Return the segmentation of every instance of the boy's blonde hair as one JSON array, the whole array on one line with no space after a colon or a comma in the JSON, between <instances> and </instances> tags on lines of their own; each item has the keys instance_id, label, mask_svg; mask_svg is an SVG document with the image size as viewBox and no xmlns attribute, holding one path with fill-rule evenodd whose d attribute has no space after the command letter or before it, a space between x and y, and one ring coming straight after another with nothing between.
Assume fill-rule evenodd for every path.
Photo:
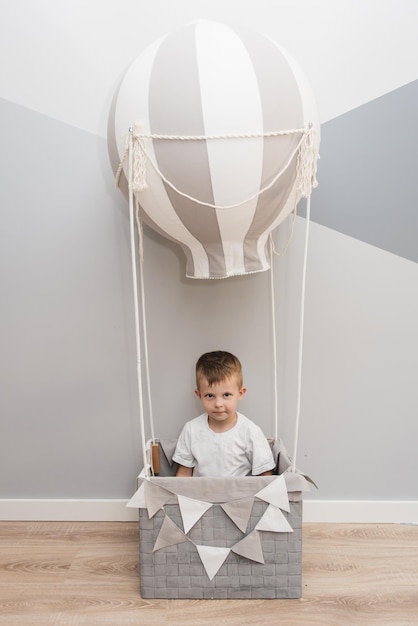
<instances>
[{"instance_id":1,"label":"boy's blonde hair","mask_svg":"<svg viewBox=\"0 0 418 626\"><path fill-rule=\"evenodd\" d=\"M207 380L209 386L219 383L233 376L236 376L238 387L241 388L243 384L243 380L242 367L239 359L229 352L223 351L214 351L203 354L198 360L196 364L196 383L198 390L200 381L203 379Z\"/></svg>"}]
</instances>

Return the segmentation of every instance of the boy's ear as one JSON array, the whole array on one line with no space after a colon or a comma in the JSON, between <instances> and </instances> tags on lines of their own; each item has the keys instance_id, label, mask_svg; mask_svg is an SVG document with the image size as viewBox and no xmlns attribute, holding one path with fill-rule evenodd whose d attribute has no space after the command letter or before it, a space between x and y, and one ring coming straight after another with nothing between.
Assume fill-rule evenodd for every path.
<instances>
[{"instance_id":1,"label":"boy's ear","mask_svg":"<svg viewBox=\"0 0 418 626\"><path fill-rule=\"evenodd\" d=\"M197 397L201 398L201 394L199 390L200 389L195 389L195 393Z\"/></svg>"},{"instance_id":2,"label":"boy's ear","mask_svg":"<svg viewBox=\"0 0 418 626\"><path fill-rule=\"evenodd\" d=\"M247 390L247 388L246 387L242 387L239 391L239 398L241 399L245 394Z\"/></svg>"}]
</instances>

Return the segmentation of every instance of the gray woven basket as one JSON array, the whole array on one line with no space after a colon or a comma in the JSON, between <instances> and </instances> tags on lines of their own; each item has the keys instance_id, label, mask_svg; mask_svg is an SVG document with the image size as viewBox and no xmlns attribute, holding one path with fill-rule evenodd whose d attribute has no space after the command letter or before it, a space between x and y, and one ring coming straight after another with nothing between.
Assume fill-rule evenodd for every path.
<instances>
[{"instance_id":1,"label":"gray woven basket","mask_svg":"<svg viewBox=\"0 0 418 626\"><path fill-rule=\"evenodd\" d=\"M140 509L140 574L141 594L143 598L235 599L268 598L301 598L302 552L302 500L300 492L289 493L290 512L285 515L293 530L292 534L261 531L261 541L265 563L258 563L231 552L213 579L209 580L194 543L230 547L245 536L217 504L207 511L188 534L192 540L152 552L165 514L161 510L150 520L146 509ZM265 502L255 501L248 527L248 532L253 529L263 514L267 506ZM178 504L169 504L164 507L166 514L182 529L182 520Z\"/></svg>"},{"instance_id":2,"label":"gray woven basket","mask_svg":"<svg viewBox=\"0 0 418 626\"><path fill-rule=\"evenodd\" d=\"M184 494L198 499L209 490L212 496L209 501L214 503L195 524L187 534L190 540L153 551L165 516L169 517L180 530L184 531L182 517L176 497L166 503L163 508L150 518L146 508L139 507L139 568L142 598L236 599L301 598L302 591L302 491L309 490L308 483L315 484L310 478L300 473L286 474L290 461L286 450L281 441L271 442L274 456L277 462L275 474L285 474L290 508L289 513L282 511L294 532L259 531L264 563L257 562L230 551L223 564L211 580L208 575L195 545L231 548L252 531L263 516L268 504L260 499L255 498L245 535L221 508L220 503L230 499L232 493L237 497L242 496L241 487L247 488L248 482L256 481L255 493L273 479L266 477L244 477L228 482L225 499L219 497L217 479L192 478L178 479L174 477L176 468L171 459L177 440L161 440L160 445L160 476L165 478L153 480L168 489L167 482L182 480L193 489L194 495Z\"/></svg>"}]
</instances>

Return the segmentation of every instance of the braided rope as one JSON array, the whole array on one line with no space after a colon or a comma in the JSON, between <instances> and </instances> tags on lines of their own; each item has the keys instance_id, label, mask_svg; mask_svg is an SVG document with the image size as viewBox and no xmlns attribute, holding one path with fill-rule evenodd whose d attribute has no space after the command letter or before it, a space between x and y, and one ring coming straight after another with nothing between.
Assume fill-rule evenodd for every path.
<instances>
[{"instance_id":1,"label":"braided rope","mask_svg":"<svg viewBox=\"0 0 418 626\"><path fill-rule=\"evenodd\" d=\"M148 476L149 471L146 461L146 446L144 409L142 387L142 372L141 349L140 318L139 314L137 264L136 255L135 228L135 218L134 195L130 185L129 194L129 212L130 234L130 245L132 273L132 282L133 290L136 350L137 389L141 436L142 449L144 466ZM128 147L129 161L129 180L131 180L133 175L133 161L132 156L133 152L132 141L132 137L130 134Z\"/></svg>"},{"instance_id":2,"label":"braided rope","mask_svg":"<svg viewBox=\"0 0 418 626\"><path fill-rule=\"evenodd\" d=\"M304 238L303 261L301 285L301 296L299 322L298 358L296 405L295 425L294 434L294 445L291 471L295 473L296 469L298 445L301 408L302 382L303 358L305 318L306 279L307 271L307 265L310 225L311 199L309 195L306 202L305 236Z\"/></svg>"},{"instance_id":3,"label":"braided rope","mask_svg":"<svg viewBox=\"0 0 418 626\"><path fill-rule=\"evenodd\" d=\"M277 181L287 169L295 156L297 154L297 188L302 198L310 195L312 188L317 185L316 176L316 163L319 156L318 151L318 146L311 123L307 129L294 129L261 133L232 134L220 135L197 135L193 136L148 134L142 133L138 125L129 129L129 135L132 140L133 157L134 165L133 169L132 188L134 192L142 191L147 188L145 163L147 159L160 177L173 191L197 204L219 210L236 208L257 198L273 187ZM285 165L273 178L270 182L249 197L239 202L228 205L219 206L213 203L203 201L180 190L168 179L164 175L150 156L144 145L143 139L193 141L228 139L240 139L274 137L278 137L296 134L302 134L301 138ZM116 174L116 184L118 187L124 163L128 153L128 148L126 148Z\"/></svg>"},{"instance_id":4,"label":"braided rope","mask_svg":"<svg viewBox=\"0 0 418 626\"><path fill-rule=\"evenodd\" d=\"M282 136L302 133L303 134L308 132L303 128L279 131L271 131L259 133L246 133L228 134L206 135L171 135L149 134L143 133L137 124L134 128L134 136L140 139L170 140L183 141L199 141L210 140L233 139L265 138Z\"/></svg>"}]
</instances>

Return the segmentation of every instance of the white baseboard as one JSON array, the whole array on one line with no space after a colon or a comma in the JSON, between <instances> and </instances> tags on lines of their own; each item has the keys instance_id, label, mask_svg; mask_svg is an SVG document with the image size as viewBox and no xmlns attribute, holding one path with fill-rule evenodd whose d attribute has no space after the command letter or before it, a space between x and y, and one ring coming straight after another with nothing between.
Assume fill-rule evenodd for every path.
<instances>
[{"instance_id":1,"label":"white baseboard","mask_svg":"<svg viewBox=\"0 0 418 626\"><path fill-rule=\"evenodd\" d=\"M31 521L138 521L138 509L126 508L127 500L104 499L0 499L0 520Z\"/></svg>"},{"instance_id":2,"label":"white baseboard","mask_svg":"<svg viewBox=\"0 0 418 626\"><path fill-rule=\"evenodd\" d=\"M367 500L363 501L339 500L304 500L303 505L303 522L353 523L377 523L418 524L418 501L371 501Z\"/></svg>"},{"instance_id":3,"label":"white baseboard","mask_svg":"<svg viewBox=\"0 0 418 626\"><path fill-rule=\"evenodd\" d=\"M94 500L78 499L0 499L0 520L31 521L138 521L138 513L136 509L126 508L127 500L101 499ZM354 523L379 523L418 524L418 501L380 501L304 500L303 505L303 522Z\"/></svg>"}]
</instances>

